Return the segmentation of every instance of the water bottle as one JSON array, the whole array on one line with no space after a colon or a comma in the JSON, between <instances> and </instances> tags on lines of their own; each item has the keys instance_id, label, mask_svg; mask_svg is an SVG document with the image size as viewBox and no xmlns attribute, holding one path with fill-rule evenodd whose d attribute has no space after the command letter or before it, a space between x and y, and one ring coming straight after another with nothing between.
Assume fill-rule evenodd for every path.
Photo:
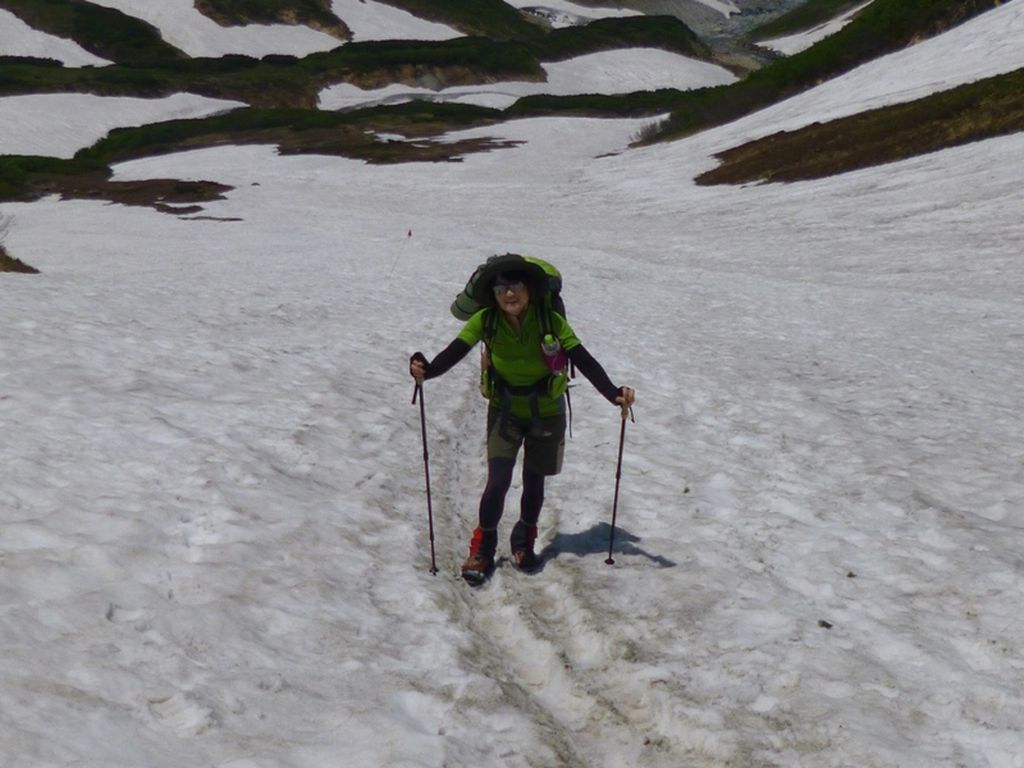
<instances>
[{"instance_id":1,"label":"water bottle","mask_svg":"<svg viewBox=\"0 0 1024 768\"><path fill-rule=\"evenodd\" d=\"M551 334L546 334L542 340L541 347L546 364L550 372L554 375L561 375L566 373L568 366L568 358L558 339Z\"/></svg>"}]
</instances>

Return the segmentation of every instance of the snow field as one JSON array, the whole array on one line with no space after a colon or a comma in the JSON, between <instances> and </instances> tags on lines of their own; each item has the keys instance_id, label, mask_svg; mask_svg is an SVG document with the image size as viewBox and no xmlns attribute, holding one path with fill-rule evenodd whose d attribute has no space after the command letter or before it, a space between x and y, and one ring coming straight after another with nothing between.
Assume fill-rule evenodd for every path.
<instances>
[{"instance_id":1,"label":"snow field","mask_svg":"<svg viewBox=\"0 0 1024 768\"><path fill-rule=\"evenodd\" d=\"M526 142L454 163L376 167L338 158L277 156L272 147L225 147L124 163L115 178L211 178L236 188L191 219L94 202L46 200L2 208L14 221L4 245L44 273L5 278L0 313L0 507L4 516L0 738L19 765L278 767L417 765L863 766L1021 768L1023 718L1020 549L1024 485L1021 433L1020 167L1021 137L1010 136L814 183L700 189L689 181L720 149L798 119L790 105L679 143L629 152L626 146L645 121L525 120L474 133ZM475 264L499 249L548 257L565 273L570 322L616 382L638 387L637 422L627 427L614 568L605 565L619 417L584 381L575 391L575 422L564 473L550 482L539 542L552 556L531 578L502 567L484 590L470 591L458 579L483 479L482 416L473 358L425 388L440 574L430 576L418 409L410 405L409 353L438 351L459 329L446 309ZM1023 3L1013 0L985 34L993 52L1009 52ZM835 112L828 86L804 98L804 123ZM925 44L901 64L910 82L942 57ZM891 98L907 89L882 76L857 98ZM977 25L944 37L947 57L974 44ZM502 526L502 553L516 510L514 488Z\"/></svg>"},{"instance_id":2,"label":"snow field","mask_svg":"<svg viewBox=\"0 0 1024 768\"><path fill-rule=\"evenodd\" d=\"M72 41L44 33L29 26L11 12L0 8L0 54L12 56L31 56L43 58L51 58L62 62L66 66L101 66L111 63L88 52Z\"/></svg>"}]
</instances>

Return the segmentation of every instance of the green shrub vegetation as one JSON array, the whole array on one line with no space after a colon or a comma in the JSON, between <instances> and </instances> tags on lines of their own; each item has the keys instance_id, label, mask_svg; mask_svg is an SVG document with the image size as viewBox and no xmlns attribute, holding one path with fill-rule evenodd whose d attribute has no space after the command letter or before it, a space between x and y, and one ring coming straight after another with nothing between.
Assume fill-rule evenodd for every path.
<instances>
[{"instance_id":1,"label":"green shrub vegetation","mask_svg":"<svg viewBox=\"0 0 1024 768\"><path fill-rule=\"evenodd\" d=\"M20 155L0 155L0 201L27 200L34 199L56 191L66 182L75 178L106 179L112 174L106 165L87 159L82 160Z\"/></svg>"},{"instance_id":2,"label":"green shrub vegetation","mask_svg":"<svg viewBox=\"0 0 1024 768\"><path fill-rule=\"evenodd\" d=\"M322 83L338 82L348 74L363 75L379 71L391 73L408 67L441 68L458 68L478 73L472 80L479 82L495 79L542 78L544 73L538 61L525 44L510 41L498 42L479 37L465 37L442 41L378 41L349 44L331 51L312 54L297 61L298 68L312 74Z\"/></svg>"},{"instance_id":3,"label":"green shrub vegetation","mask_svg":"<svg viewBox=\"0 0 1024 768\"><path fill-rule=\"evenodd\" d=\"M407 42L389 41L353 43L299 59L291 56L268 56L261 59L238 55L180 60L149 66L114 65L105 67L66 68L49 65L40 60L0 59L0 95L32 93L78 92L124 96L157 97L179 92L190 92L212 97L237 100L259 107L315 107L319 90L332 83L350 82L363 87L377 87L393 82L416 84L429 75L431 81L449 85L509 79L543 79L543 68L525 45L514 42L493 43L482 38L460 38L441 42Z\"/></svg>"},{"instance_id":4,"label":"green shrub vegetation","mask_svg":"<svg viewBox=\"0 0 1024 768\"><path fill-rule=\"evenodd\" d=\"M640 16L597 20L584 26L569 27L553 30L546 35L529 41L530 47L540 61L559 61L598 51L630 47L645 47L658 48L699 59L710 59L712 55L710 47L701 41L693 31L677 18L669 16Z\"/></svg>"},{"instance_id":5,"label":"green shrub vegetation","mask_svg":"<svg viewBox=\"0 0 1024 768\"><path fill-rule=\"evenodd\" d=\"M406 104L347 112L326 112L317 110L243 109L208 118L171 120L139 127L115 129L91 147L78 152L71 163L82 163L84 169L93 169L135 158L227 143L279 143L287 138L289 145L297 149L302 145L302 137L350 128L357 129L360 136L377 131L415 136L442 132L446 127L469 127L497 122L501 115L499 111L471 105L414 101Z\"/></svg>"},{"instance_id":6,"label":"green shrub vegetation","mask_svg":"<svg viewBox=\"0 0 1024 768\"><path fill-rule=\"evenodd\" d=\"M670 111L681 103L688 100L688 92L675 89L659 89L654 91L641 91L623 94L585 94L562 96L544 94L522 97L504 111L504 115L509 118L553 116L636 118L663 114Z\"/></svg>"},{"instance_id":7,"label":"green shrub vegetation","mask_svg":"<svg viewBox=\"0 0 1024 768\"><path fill-rule=\"evenodd\" d=\"M501 0L377 0L383 3L406 11L416 16L450 26L468 36L483 36L494 40L529 39L543 34L543 28L516 9Z\"/></svg>"},{"instance_id":8,"label":"green shrub vegetation","mask_svg":"<svg viewBox=\"0 0 1024 768\"><path fill-rule=\"evenodd\" d=\"M31 93L84 92L105 95L155 97L186 91L208 96L242 101L256 107L314 107L320 89L336 82L351 82L362 87L379 87L396 81L418 86L426 81L444 86L503 80L540 80L545 77L540 61L557 61L597 51L638 45L661 48L696 57L706 58L710 52L685 25L672 18L644 17L596 22L586 27L557 30L529 41L496 41L481 37L465 37L442 41L373 41L349 44L300 58L280 55L258 59L234 54L218 58L176 58L99 67L63 68L39 59L0 57L0 95Z\"/></svg>"},{"instance_id":9,"label":"green shrub vegetation","mask_svg":"<svg viewBox=\"0 0 1024 768\"><path fill-rule=\"evenodd\" d=\"M146 22L113 9L77 0L0 0L0 8L10 11L30 26L57 36L69 38L94 55L116 62L142 64L185 58L185 54L163 40L156 28Z\"/></svg>"},{"instance_id":10,"label":"green shrub vegetation","mask_svg":"<svg viewBox=\"0 0 1024 768\"><path fill-rule=\"evenodd\" d=\"M121 96L156 97L182 92L241 101L255 107L315 108L319 90L333 83L349 82L368 89L395 82L436 87L505 80L541 80L545 77L540 62L562 60L596 51L629 46L655 47L707 59L710 50L681 22L671 17L644 17L601 20L590 25L546 32L530 22L518 27L520 40L465 37L441 41L374 41L348 44L300 58L281 55L258 58L236 55L213 58L189 58L162 43L153 28L116 11L118 23L110 26L120 38L137 39L137 46L120 49L115 56L83 24L68 22L111 11L77 0L19 0L0 0L0 7L10 6L35 26L74 37L80 44L95 51L103 50L118 63L103 67L64 68L43 60L24 57L0 57L0 94L79 92ZM219 0L221 9L239 13L295 7L300 0L272 3L268 0ZM496 6L484 2L479 19L498 18L522 18L514 9L496 0ZM434 11L454 12L469 5L441 2ZM324 0L302 0L312 8Z\"/></svg>"},{"instance_id":11,"label":"green shrub vegetation","mask_svg":"<svg viewBox=\"0 0 1024 768\"><path fill-rule=\"evenodd\" d=\"M195 5L200 12L224 26L236 26L250 23L263 24L289 24L304 25L333 35L342 40L351 40L351 31L346 24L332 12L330 0L196 0Z\"/></svg>"},{"instance_id":12,"label":"green shrub vegetation","mask_svg":"<svg viewBox=\"0 0 1024 768\"><path fill-rule=\"evenodd\" d=\"M761 181L793 181L824 177L841 172L877 165L997 136L1024 131L1024 68L1015 72L968 84L911 102L874 110L788 132L783 132L725 151L717 156L723 161L720 166L698 177L699 184L746 183Z\"/></svg>"},{"instance_id":13,"label":"green shrub vegetation","mask_svg":"<svg viewBox=\"0 0 1024 768\"><path fill-rule=\"evenodd\" d=\"M249 107L202 119L169 121L115 131L71 159L0 155L0 200L28 200L48 193L158 206L217 198L225 189L210 182L111 182L111 164L133 158L221 144L256 143L275 145L283 153L314 152L385 162L458 159L462 154L501 145L486 141L440 142L431 139L455 128L486 125L513 118L552 115L637 117L671 113L666 121L644 132L643 143L674 138L734 119L849 70L863 62L943 30L992 7L992 0L876 0L841 31L800 54L774 62L732 85L686 91L667 89L618 95L536 96L523 98L504 111L429 101L335 113L316 110L319 91L342 81L370 89L396 82L433 88L492 81L544 79L542 63L620 47L656 47L707 60L713 53L681 22L668 16L600 20L583 27L548 30L499 0L378 0L474 34L445 41L387 41L351 43L307 56L190 58L159 40L149 25L81 0L0 0L0 8L9 8L37 28L76 39L84 47L117 63L111 66L73 68L33 57L0 57L0 94L72 92L148 97L187 92L243 102ZM1018 77L988 81L987 90L959 89L899 108L894 107L739 148L701 182L799 178L897 158L1019 129L1019 94L1024 90ZM199 0L208 12L230 19L271 19L329 12L328 0ZM843 7L841 0L809 0L818 11ZM379 133L401 134L402 141L382 141ZM871 139L848 141L851 132Z\"/></svg>"},{"instance_id":14,"label":"green shrub vegetation","mask_svg":"<svg viewBox=\"0 0 1024 768\"><path fill-rule=\"evenodd\" d=\"M132 159L226 144L269 144L288 154L311 153L337 155L377 162L453 160L468 152L493 146L485 140L461 142L434 142L427 139L455 128L494 124L502 118L500 111L472 105L416 101L404 104L345 112L326 112L318 110L242 109L208 118L171 120L138 127L115 129L103 139L69 159L28 156L0 156L0 201L31 200L51 193L68 197L110 199L125 203L153 205L173 195L180 201L213 199L225 190L223 186L205 182L175 186L169 181L122 183L110 182L112 164ZM381 141L377 133L400 134L411 141Z\"/></svg>"},{"instance_id":15,"label":"green shrub vegetation","mask_svg":"<svg viewBox=\"0 0 1024 768\"><path fill-rule=\"evenodd\" d=\"M859 6L864 5L864 0L808 0L788 12L771 21L752 30L747 34L751 40L762 41L806 31L828 22Z\"/></svg>"}]
</instances>

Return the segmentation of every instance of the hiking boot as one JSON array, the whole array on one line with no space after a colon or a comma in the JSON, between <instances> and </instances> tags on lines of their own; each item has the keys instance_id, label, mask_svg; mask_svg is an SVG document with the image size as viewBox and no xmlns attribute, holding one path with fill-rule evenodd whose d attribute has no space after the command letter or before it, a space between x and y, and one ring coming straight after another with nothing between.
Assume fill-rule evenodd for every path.
<instances>
[{"instance_id":1,"label":"hiking boot","mask_svg":"<svg viewBox=\"0 0 1024 768\"><path fill-rule=\"evenodd\" d=\"M494 559L497 542L497 530L486 531L478 527L474 531L471 541L469 554L462 567L462 577L471 584L477 585L486 580L494 570Z\"/></svg>"},{"instance_id":2,"label":"hiking boot","mask_svg":"<svg viewBox=\"0 0 1024 768\"><path fill-rule=\"evenodd\" d=\"M520 520L514 526L511 534L510 545L513 561L520 570L527 571L536 570L540 564L540 560L533 550L537 535L537 526L528 524Z\"/></svg>"}]
</instances>

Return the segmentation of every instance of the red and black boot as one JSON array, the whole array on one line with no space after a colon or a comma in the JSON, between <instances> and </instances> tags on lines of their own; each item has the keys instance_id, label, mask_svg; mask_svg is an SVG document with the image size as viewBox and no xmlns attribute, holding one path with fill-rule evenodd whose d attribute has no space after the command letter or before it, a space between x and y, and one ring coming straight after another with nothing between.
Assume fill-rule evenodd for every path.
<instances>
[{"instance_id":1,"label":"red and black boot","mask_svg":"<svg viewBox=\"0 0 1024 768\"><path fill-rule=\"evenodd\" d=\"M540 559L534 551L534 546L537 535L537 526L528 524L520 519L514 526L511 534L510 545L513 561L520 570L528 572L536 571L540 564Z\"/></svg>"},{"instance_id":2,"label":"red and black boot","mask_svg":"<svg viewBox=\"0 0 1024 768\"><path fill-rule=\"evenodd\" d=\"M469 554L462 567L462 576L466 582L473 586L478 586L488 579L493 572L495 565L494 561L497 542L497 533L496 529L486 530L478 527L474 531L471 541Z\"/></svg>"}]
</instances>

